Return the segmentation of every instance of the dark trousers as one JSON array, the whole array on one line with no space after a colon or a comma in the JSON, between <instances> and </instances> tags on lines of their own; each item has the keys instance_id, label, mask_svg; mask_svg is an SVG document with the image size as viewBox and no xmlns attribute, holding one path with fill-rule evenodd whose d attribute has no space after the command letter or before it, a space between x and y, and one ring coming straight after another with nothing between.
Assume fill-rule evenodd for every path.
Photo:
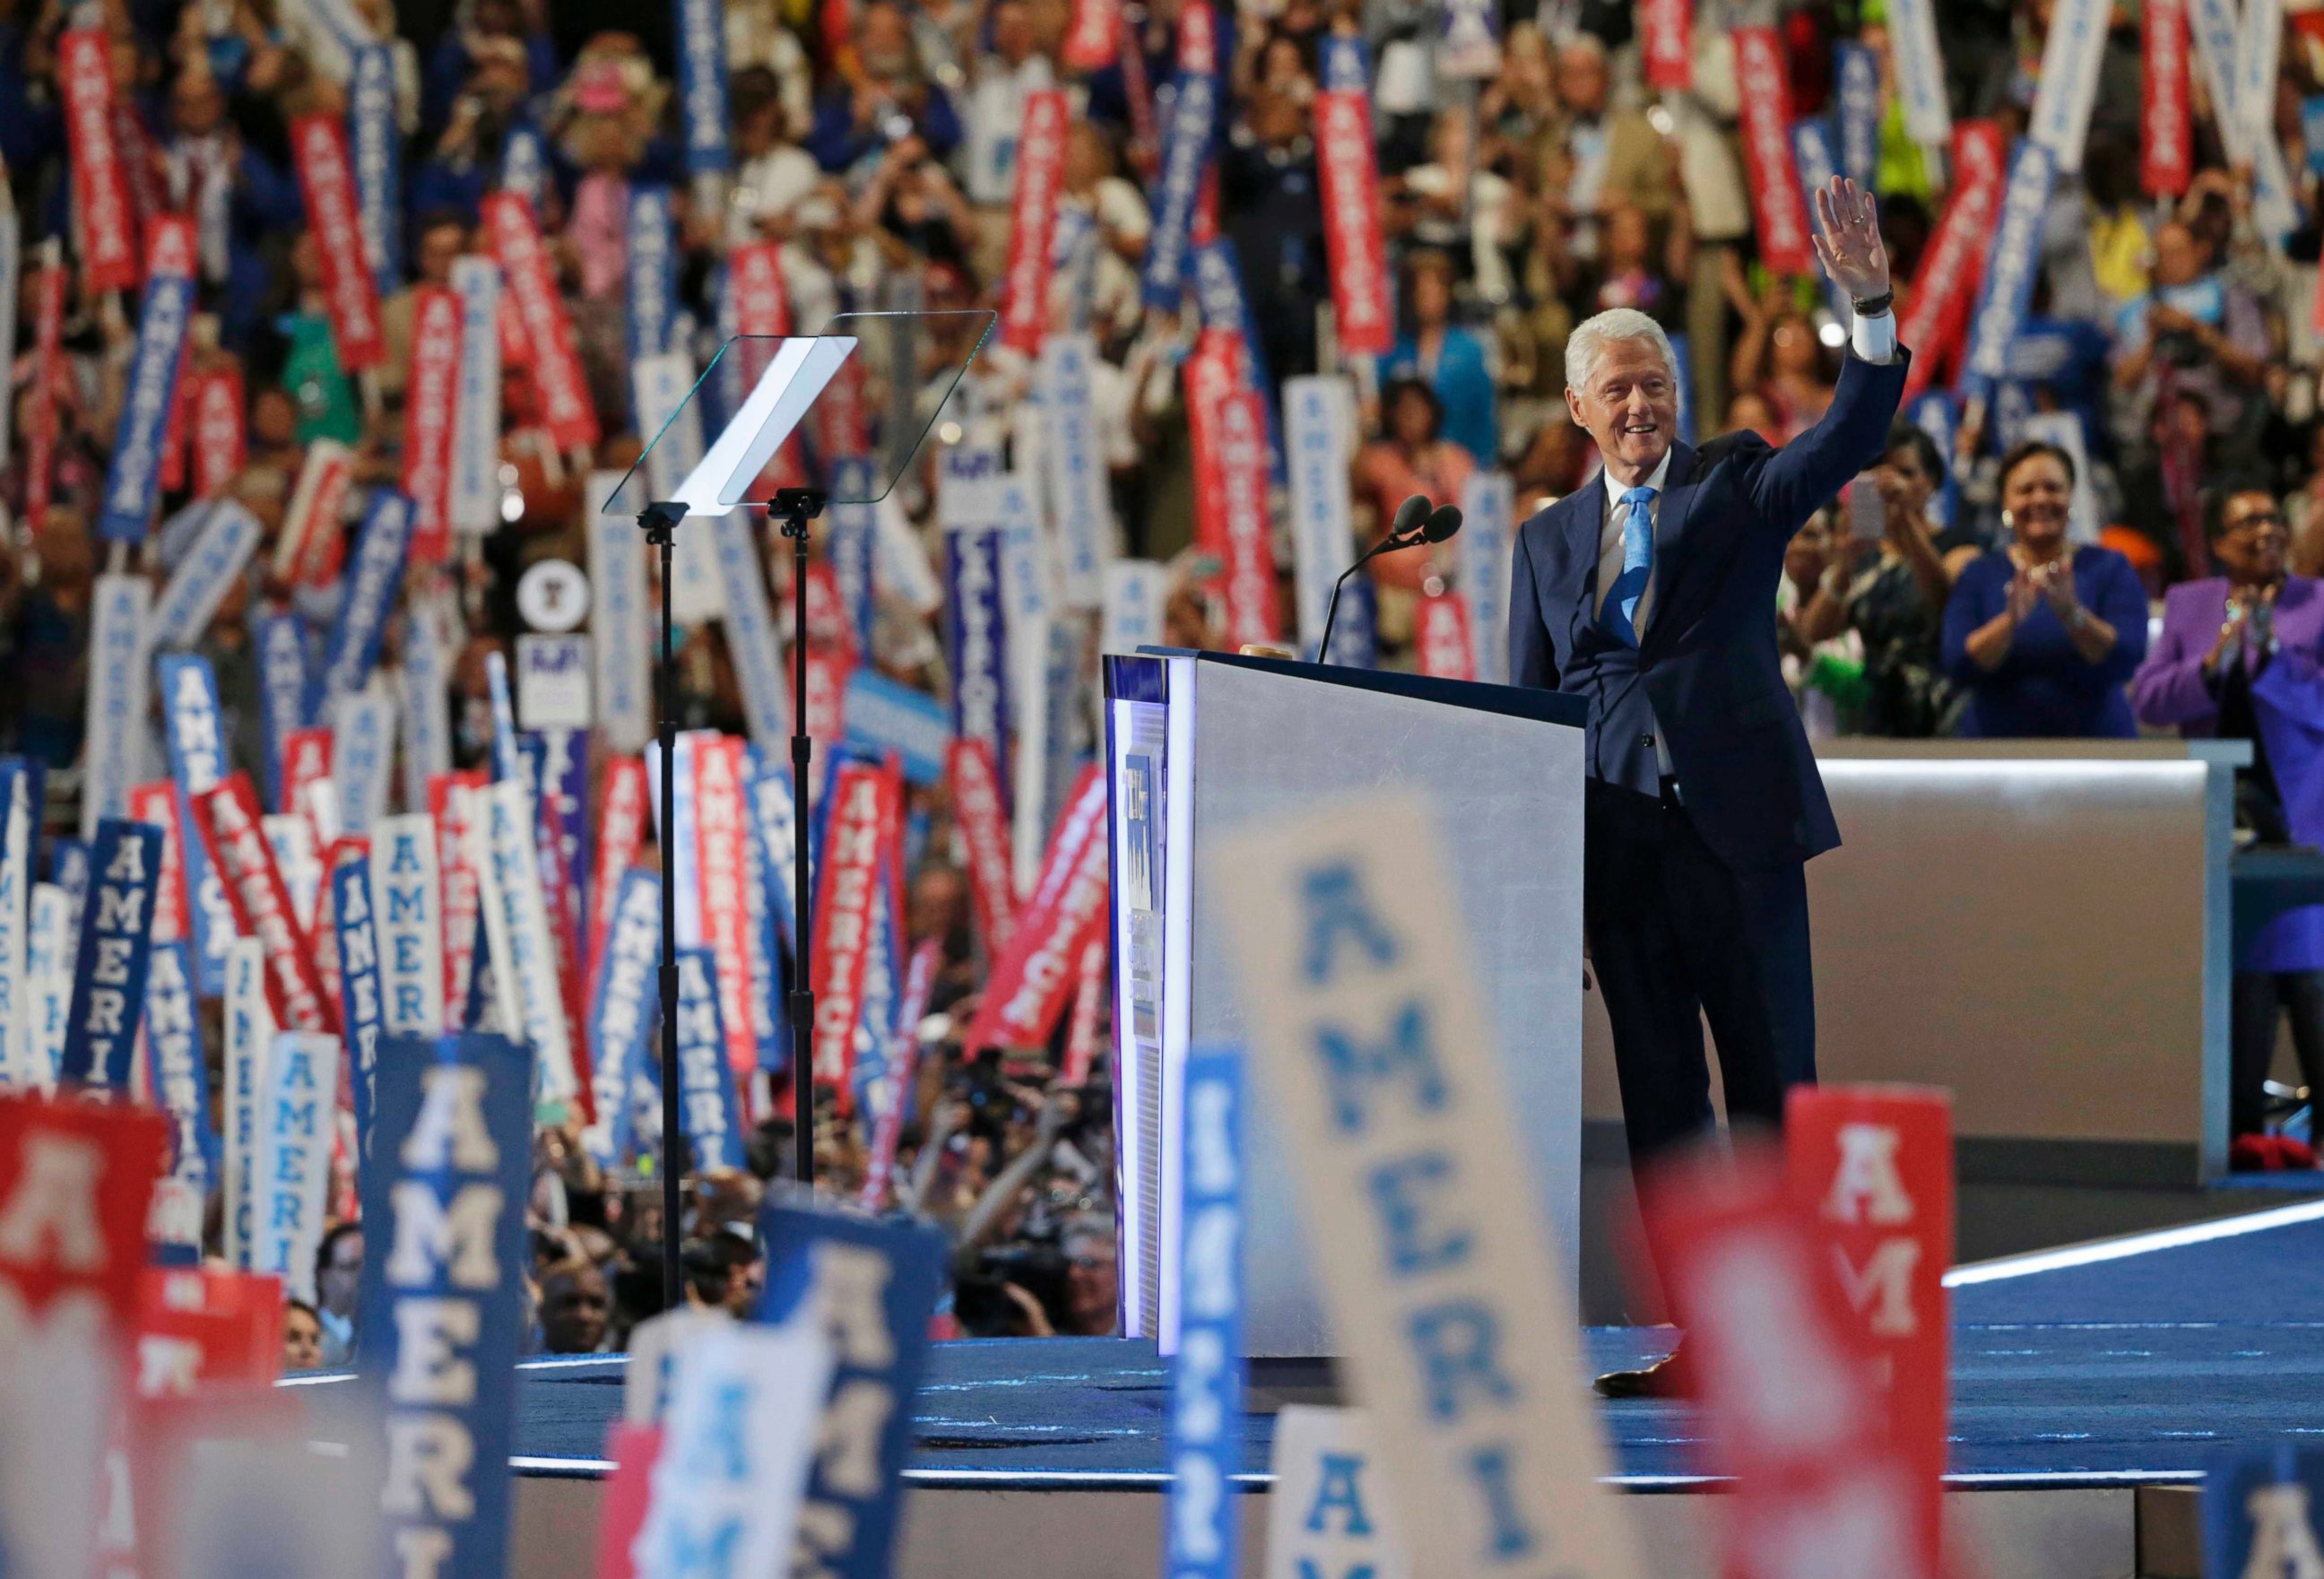
<instances>
[{"instance_id":1,"label":"dark trousers","mask_svg":"<svg viewBox=\"0 0 2324 1579\"><path fill-rule=\"evenodd\" d=\"M2324 970L2288 972L2239 971L2232 975L2230 1123L2231 1136L2255 1134L2264 1128L2264 1083L2273 1059L2280 1014L2289 1011L2295 1050L2303 1078L2312 1094L2324 1094Z\"/></svg>"},{"instance_id":2,"label":"dark trousers","mask_svg":"<svg viewBox=\"0 0 2324 1579\"><path fill-rule=\"evenodd\" d=\"M1585 800L1584 924L1596 979L1609 1017L1631 1159L1637 1167L1711 1130L1714 1120L1701 1020L1707 1016L1717 1044L1729 1123L1780 1126L1786 1090L1815 1080L1814 1020L1808 910L1802 863L1761 872L1736 872L1711 852L1682 807L1592 780Z\"/></svg>"}]
</instances>

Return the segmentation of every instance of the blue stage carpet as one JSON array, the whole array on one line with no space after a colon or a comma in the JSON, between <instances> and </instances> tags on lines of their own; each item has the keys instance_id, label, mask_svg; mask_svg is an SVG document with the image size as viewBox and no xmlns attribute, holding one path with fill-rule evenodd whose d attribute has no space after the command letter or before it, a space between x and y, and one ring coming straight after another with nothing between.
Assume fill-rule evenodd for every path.
<instances>
[{"instance_id":1,"label":"blue stage carpet","mask_svg":"<svg viewBox=\"0 0 2324 1579\"><path fill-rule=\"evenodd\" d=\"M2192 1231L2195 1243L2149 1235L2092 1264L2050 1268L2039 1257L1957 1272L1953 1472L1963 1476L2113 1477L2193 1473L2226 1443L2273 1436L2324 1436L2324 1205L2273 1212ZM1120 1340L1050 1339L941 1344L915 1409L916 1470L932 1476L1161 1475L1167 1427L1167 1375L1150 1344ZM516 1453L523 1458L595 1460L620 1402L620 1361L535 1362L522 1371ZM1679 1405L1637 1400L1603 1408L1625 1476L1667 1477L1700 1473L1692 1414ZM1594 1370L1637 1364L1663 1352L1670 1334L1647 1329L1590 1329L1585 1348ZM1272 1419L1247 1419L1247 1464L1268 1464Z\"/></svg>"}]
</instances>

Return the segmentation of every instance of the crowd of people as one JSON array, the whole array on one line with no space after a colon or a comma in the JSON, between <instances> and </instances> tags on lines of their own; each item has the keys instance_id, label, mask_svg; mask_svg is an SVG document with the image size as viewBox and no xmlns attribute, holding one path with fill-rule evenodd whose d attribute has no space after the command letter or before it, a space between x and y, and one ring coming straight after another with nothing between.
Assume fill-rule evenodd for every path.
<instances>
[{"instance_id":1,"label":"crowd of people","mask_svg":"<svg viewBox=\"0 0 2324 1579\"><path fill-rule=\"evenodd\" d=\"M736 0L722 9L731 170L706 183L683 158L676 37L540 0L462 0L447 16L369 0L99 0L0 13L0 133L20 241L0 613L0 747L45 762L52 825L70 824L84 746L92 585L107 566L167 577L187 549L187 483L165 492L154 534L123 558L94 531L124 404L138 301L74 268L78 216L59 40L68 24L106 33L117 106L113 131L140 220L176 212L197 221L198 265L186 369L239 374L245 460L228 487L270 535L198 642L218 679L235 764L260 768L255 614L287 609L327 626L335 606L277 579L272 554L308 445L349 445L360 484L400 481L416 293L489 245L479 205L503 189L531 199L604 435L594 455L559 451L525 368L503 371L499 522L405 590L451 594L466 631L452 683L457 764L490 753L484 657L519 632L515 577L539 559L583 561L584 477L637 452L624 295L626 192L652 182L674 194L679 322L705 353L719 337L721 263L736 245L776 241L791 322L804 331L849 309L1001 305L1028 96L1056 87L1070 96L1058 202L1100 238L1084 277L1053 306L1095 337L1093 402L1120 555L1169 566L1168 641L1222 645L1217 566L1203 554L1185 367L1199 321L1143 303L1139 272L1157 218L1158 140L1187 1L1035 0ZM2141 190L2138 16L2116 7L2081 169L2060 177L2045 217L2034 298L1990 396L1933 431L1901 424L1885 459L1798 536L1773 625L1813 733L1911 736L2242 732L2264 743L2246 815L2266 836L2318 838L2309 774L2260 723L2317 682L2311 576L2324 574L2324 485L2310 316L2324 148L2303 109L2324 89L2324 39L2292 20L2274 88L2298 226L2264 235L2196 79L2195 176L2182 195ZM1602 0L1499 5L1494 58L1474 75L1438 59L1437 9L1395 0L1245 0L1215 8L1223 78L1214 145L1216 233L1232 243L1260 381L1344 371L1359 389L1351 549L1414 491L1456 499L1473 473L1508 472L1521 516L1587 482L1596 459L1562 402L1565 336L1596 310L1637 307L1683 339L1688 419L1699 439L1746 427L1783 442L1828 404L1846 331L1814 279L1765 266L1748 199L1730 24L1775 23L1795 115L1827 110L1835 43L1868 44L1881 66L1877 189L1903 309L1948 194L1947 160L1907 134L1879 5L1698 5L1688 89L1647 89L1634 7ZM1045 1048L961 1052L985 961L942 790L918 787L912 808L932 819L910 884L906 942L945 945L896 1200L954 1230L961 1251L954 1317L967 1333L1105 1332L1113 1326L1113 1121L1105 1072L1068 1089ZM387 356L365 375L343 368L289 134L296 117L348 109L356 45L387 48L401 240L381 311ZM566 1131L543 1131L533 1206L538 1342L558 1353L611 1348L659 1304L658 1187L598 1170ZM1324 42L1363 39L1397 334L1382 357L1338 351L1315 119ZM1935 17L1952 115L2024 129L2052 5L1978 0ZM754 1173L693 1180L685 1227L690 1297L734 1307L752 1288L752 1213L788 1141L772 1120L753 1135ZM300 1359L344 1355L363 1235L344 1223L324 1242L315 1305L290 1323ZM941 616L883 595L868 661L904 684L945 695ZM716 621L687 633L680 702L685 725L744 732L736 670ZM1459 573L1453 559L1407 553L1376 565L1380 660L1413 664L1416 605ZM993 346L954 409L1005 416L1032 386L1028 360ZM45 239L65 240L60 368L39 378L40 263ZM863 1172L862 1130L826 1114L817 1145L826 1183L852 1194ZM2269 990L2324 960L2287 943L2266 961ZM933 488L906 488L914 530L934 545ZM1102 63L1067 46L1098 11ZM1277 531L1286 627L1292 555Z\"/></svg>"}]
</instances>

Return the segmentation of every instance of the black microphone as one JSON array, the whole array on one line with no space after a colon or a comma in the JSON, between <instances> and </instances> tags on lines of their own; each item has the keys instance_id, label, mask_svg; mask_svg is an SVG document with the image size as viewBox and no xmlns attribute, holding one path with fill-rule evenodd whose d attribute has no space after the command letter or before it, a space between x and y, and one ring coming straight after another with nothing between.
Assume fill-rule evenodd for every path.
<instances>
[{"instance_id":1,"label":"black microphone","mask_svg":"<svg viewBox=\"0 0 2324 1579\"><path fill-rule=\"evenodd\" d=\"M1328 662L1329 643L1336 614L1336 606L1346 579L1378 554L1449 538L1459 527L1462 517L1457 507L1446 505L1431 512L1431 503L1425 495L1416 494L1405 499L1396 511L1388 534L1363 553L1335 582L1316 661ZM1439 520L1448 517L1450 521L1438 529Z\"/></svg>"}]
</instances>

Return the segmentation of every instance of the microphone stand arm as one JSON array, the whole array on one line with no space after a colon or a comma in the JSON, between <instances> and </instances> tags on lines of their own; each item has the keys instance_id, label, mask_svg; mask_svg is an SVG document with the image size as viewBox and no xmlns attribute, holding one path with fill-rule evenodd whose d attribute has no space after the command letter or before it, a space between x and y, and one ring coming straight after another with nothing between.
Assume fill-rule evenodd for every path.
<instances>
[{"instance_id":1,"label":"microphone stand arm","mask_svg":"<svg viewBox=\"0 0 2324 1579\"><path fill-rule=\"evenodd\" d=\"M1393 532L1369 549L1353 563L1335 580L1322 640L1315 661L1320 664L1329 663L1329 646L1339 599L1346 580L1371 559L1382 553L1418 545L1425 540L1421 531L1416 529L1411 533L1400 536Z\"/></svg>"}]
</instances>

